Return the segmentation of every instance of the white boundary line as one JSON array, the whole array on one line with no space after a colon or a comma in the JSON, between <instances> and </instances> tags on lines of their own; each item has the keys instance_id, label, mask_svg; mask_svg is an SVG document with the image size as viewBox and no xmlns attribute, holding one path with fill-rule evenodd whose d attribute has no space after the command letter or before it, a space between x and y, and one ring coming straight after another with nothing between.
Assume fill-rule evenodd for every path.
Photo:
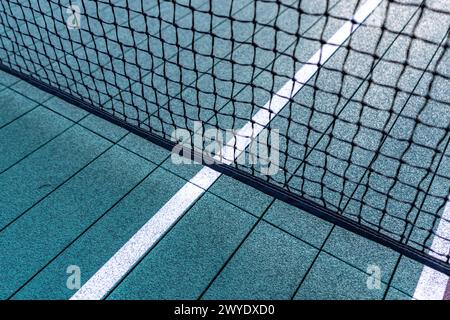
<instances>
[{"instance_id":1,"label":"white boundary line","mask_svg":"<svg viewBox=\"0 0 450 320\"><path fill-rule=\"evenodd\" d=\"M448 276L429 267L424 266L413 296L414 299L423 300L442 300L446 289L449 278ZM436 233L436 235L450 235L450 199L448 199ZM432 243L431 248L432 252L437 252L446 256L450 251L450 241L445 239L444 237L435 236ZM442 256L434 254L435 257L442 259ZM430 255L434 255L431 252Z\"/></svg>"},{"instance_id":2,"label":"white boundary line","mask_svg":"<svg viewBox=\"0 0 450 320\"><path fill-rule=\"evenodd\" d=\"M93 300L102 299L116 284L160 238L218 178L221 174L205 166L188 182L111 258L72 296L70 300ZM357 10L352 20L345 23L308 61L295 75L294 79L290 80L253 116L251 121L238 130L234 138L227 142L220 154L224 157L221 161L230 163L236 159L240 154L264 128L286 105L290 100L315 74L320 66L324 64L378 6L383 0L369 0Z\"/></svg>"}]
</instances>

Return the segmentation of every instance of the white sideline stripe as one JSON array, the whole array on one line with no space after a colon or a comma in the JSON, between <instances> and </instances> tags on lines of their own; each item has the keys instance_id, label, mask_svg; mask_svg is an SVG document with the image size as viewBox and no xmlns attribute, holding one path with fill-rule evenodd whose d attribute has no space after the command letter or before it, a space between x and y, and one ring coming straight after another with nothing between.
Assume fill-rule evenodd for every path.
<instances>
[{"instance_id":1,"label":"white sideline stripe","mask_svg":"<svg viewBox=\"0 0 450 320\"><path fill-rule=\"evenodd\" d=\"M129 239L125 245L96 272L71 298L71 300L94 300L101 299L131 268L178 219L195 201L199 197L203 194L204 190L192 183L187 182L136 234ZM196 182L206 188L210 186L221 174L205 166L191 181Z\"/></svg>"},{"instance_id":2,"label":"white sideline stripe","mask_svg":"<svg viewBox=\"0 0 450 320\"><path fill-rule=\"evenodd\" d=\"M449 278L448 276L431 268L425 266L422 271L416 288L413 297L419 300L442 300L446 289ZM450 241L446 240L444 236L450 235L450 198L447 202L437 230L431 246L431 251L447 255L450 251ZM430 253L430 254L442 260L442 256ZM442 238L438 236L442 234Z\"/></svg>"},{"instance_id":3,"label":"white sideline stripe","mask_svg":"<svg viewBox=\"0 0 450 320\"><path fill-rule=\"evenodd\" d=\"M219 178L221 174L205 166L187 183L111 258L72 296L70 300L95 300L103 298L115 285L155 243L209 187ZM295 75L293 79L289 81L253 116L251 121L236 132L235 138L229 140L222 150L220 159L225 163L229 164L237 158L240 154L264 128L283 108L289 101L308 81L316 73L320 66L324 64L378 6L383 0L369 0L353 15L353 23L348 20L308 61Z\"/></svg>"}]
</instances>

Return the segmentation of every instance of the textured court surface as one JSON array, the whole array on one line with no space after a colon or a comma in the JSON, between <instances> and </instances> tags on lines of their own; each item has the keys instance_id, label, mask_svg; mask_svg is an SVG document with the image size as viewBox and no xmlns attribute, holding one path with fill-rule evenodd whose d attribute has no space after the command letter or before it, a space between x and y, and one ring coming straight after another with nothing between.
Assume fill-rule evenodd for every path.
<instances>
[{"instance_id":1,"label":"textured court surface","mask_svg":"<svg viewBox=\"0 0 450 320\"><path fill-rule=\"evenodd\" d=\"M1 119L0 142L3 151L0 160L0 193L1 227L0 231L1 277L0 297L17 299L38 298L69 299L75 292L66 287L68 265L80 265L83 281L89 279L201 166L173 166L168 152L121 129L82 111L3 73L0 78ZM277 201L251 188L223 176L209 189L107 298L114 299L144 298L149 299L205 298L297 299L411 299L422 270L422 266L384 247L331 225L295 208ZM368 265L380 265L382 282L380 289L367 289ZM245 234L264 212L265 217L242 245L238 246Z\"/></svg>"},{"instance_id":2,"label":"textured court surface","mask_svg":"<svg viewBox=\"0 0 450 320\"><path fill-rule=\"evenodd\" d=\"M81 269L82 285L89 279L203 167L199 165L174 165L169 152L5 73L0 73L0 299L68 299L77 291L67 288L67 266L76 265ZM199 197L181 218L108 294L108 299L412 299L424 267L391 250L323 221L225 176L221 177ZM421 100L399 95L393 108L405 108L409 117L420 116L423 122L443 127L450 122L448 105L435 103L419 114ZM359 105L348 110L347 127L336 128L343 134L352 131L352 122L360 120L374 126L385 121L384 113L361 112ZM315 104L326 106L334 102L327 94L316 96L306 89L294 97L299 106L293 116L302 118L302 105ZM449 21L430 15L418 32L439 39L445 36ZM443 48L419 48L410 54L418 65L433 67L436 62L434 54ZM329 62L338 69L346 65L364 73L364 60L356 55L345 61L339 51ZM394 60L404 55L401 38L385 39L380 49ZM220 122L222 127L240 128L255 111L244 106L238 109L242 118L235 122L226 117L210 120ZM429 79L413 72L401 80L402 87L411 90L417 85L419 90L425 90ZM414 24L414 12L403 11L391 17L393 28L406 29ZM121 83L120 78L109 90L116 88L131 92L128 98L130 106L140 101L133 99L133 92L141 92L140 84ZM394 97L381 88L369 94L374 103L390 105ZM336 1L332 9L339 15L351 14L357 1ZM303 25L310 37L323 36L319 17ZM371 33L362 26L352 38L354 45L363 47ZM315 80L318 85L332 85L337 75L332 72L323 72ZM381 63L373 72L375 78L396 72L394 66ZM380 269L381 284L375 288L368 286L374 266ZM100 94L97 101L104 106L114 105L116 97ZM361 132L355 139L362 143L371 144L371 132ZM127 70L148 86L155 84L150 77ZM432 141L437 132L425 129L419 131L424 140ZM275 67L280 75L293 73L281 61ZM305 135L301 127L289 129L289 134L298 139ZM309 51L298 52L305 61L319 49L312 45ZM449 83L443 83L437 95L450 103L450 98L444 89ZM280 87L284 78L270 80L262 71L258 81L273 81ZM75 75L89 81L88 64ZM409 129L407 121L396 126L400 137ZM419 163L429 155L412 152L409 156ZM198 50L207 50L210 42L198 38ZM341 203L331 191L323 196L331 203ZM450 60L447 52L439 68L447 68ZM394 153L400 145L388 144L385 151ZM369 18L375 25L383 6ZM286 129L282 116L272 124ZM261 33L261 42L271 42L270 34ZM331 36L340 26L336 24L325 31ZM408 194L408 190L394 190L399 198ZM328 183L342 184L337 174ZM244 96L249 89L243 85L237 90ZM379 162L377 166L389 171L389 164ZM100 63L107 65L112 61L105 55ZM360 168L355 167L345 170L355 175ZM358 209L358 204L350 202L347 210L352 213L352 204ZM396 229L395 224L385 220L386 226ZM291 38L280 43L288 48ZM294 159L284 159L289 167L293 163ZM139 16L129 20L139 25ZM116 56L123 54L123 48L117 48ZM259 97L263 102L269 98L262 93ZM248 1L242 1L242 15ZM348 84L347 88L352 91L357 85ZM314 184L310 183L310 193L314 193ZM158 126L150 117L149 125ZM244 78L246 70L237 70ZM374 217L367 210L365 218ZM422 236L412 232L412 239ZM103 45L92 40L91 45ZM223 100L225 113L228 104ZM261 54L261 64L266 62Z\"/></svg>"}]
</instances>

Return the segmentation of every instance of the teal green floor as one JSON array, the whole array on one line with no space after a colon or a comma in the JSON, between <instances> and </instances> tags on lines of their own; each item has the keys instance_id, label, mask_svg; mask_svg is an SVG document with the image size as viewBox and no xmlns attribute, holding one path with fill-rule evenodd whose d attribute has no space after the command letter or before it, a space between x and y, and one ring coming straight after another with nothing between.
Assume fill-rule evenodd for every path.
<instances>
[{"instance_id":1,"label":"teal green floor","mask_svg":"<svg viewBox=\"0 0 450 320\"><path fill-rule=\"evenodd\" d=\"M169 152L124 130L64 102L6 74L0 73L0 256L0 299L68 299L76 292L66 287L68 265L80 266L83 284L200 169L199 165L173 165ZM184 215L107 297L107 299L399 299L411 299L423 266L389 249L330 224L223 175ZM381 287L370 290L367 285L371 265L379 267L381 272Z\"/></svg>"}]
</instances>

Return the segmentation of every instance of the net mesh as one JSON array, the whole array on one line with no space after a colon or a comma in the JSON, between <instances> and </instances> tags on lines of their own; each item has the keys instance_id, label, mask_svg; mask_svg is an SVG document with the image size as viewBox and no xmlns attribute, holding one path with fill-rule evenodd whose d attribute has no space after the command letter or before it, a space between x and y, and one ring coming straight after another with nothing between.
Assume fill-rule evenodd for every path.
<instances>
[{"instance_id":1,"label":"net mesh","mask_svg":"<svg viewBox=\"0 0 450 320\"><path fill-rule=\"evenodd\" d=\"M290 0L185 0L167 1L107 0L70 2L62 0L38 1L8 1L0 1L0 66L54 93L116 119L117 123L163 139L203 153L239 172L244 172L260 185L271 186L284 192L285 197L310 202L396 242L403 248L414 248L414 254L449 263L450 231L446 205L450 190L449 132L450 118L450 60L449 45L450 3L446 1L390 0L324 0L312 1Z\"/></svg>"}]
</instances>

